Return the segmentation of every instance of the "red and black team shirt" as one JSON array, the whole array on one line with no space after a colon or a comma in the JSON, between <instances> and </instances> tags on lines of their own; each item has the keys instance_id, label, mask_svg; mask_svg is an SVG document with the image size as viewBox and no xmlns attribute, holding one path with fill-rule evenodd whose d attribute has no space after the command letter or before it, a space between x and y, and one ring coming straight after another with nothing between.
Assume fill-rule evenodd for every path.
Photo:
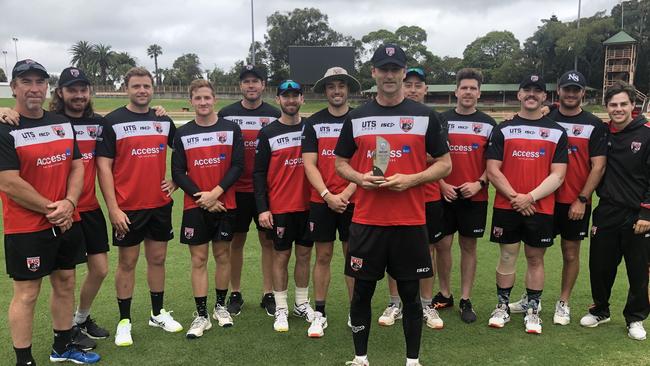
<instances>
[{"instance_id":1,"label":"red and black team shirt","mask_svg":"<svg viewBox=\"0 0 650 366\"><path fill-rule=\"evenodd\" d=\"M445 132L442 126L441 116L425 105L406 99L394 107L382 107L374 100L350 112L343 126L335 151L335 155L350 159L350 165L357 171L363 173L371 171L373 164L373 155L376 149L376 137L380 136L386 139L390 145L390 161L385 175L390 176L397 173L406 174L418 173L427 169L426 152L436 159L448 152ZM425 224L425 191L422 185L401 192L397 192L382 188L374 190L358 189L356 193L356 203L352 221L360 224L384 226L406 225L412 226Z\"/></svg>"},{"instance_id":2,"label":"red and black team shirt","mask_svg":"<svg viewBox=\"0 0 650 366\"><path fill-rule=\"evenodd\" d=\"M72 161L81 157L75 138L74 130L68 118L44 110L43 118L33 119L21 116L19 120L19 126L0 124L0 170L18 170L21 178L27 182L44 197L54 202L66 198L68 179L72 165ZM2 192L4 234L30 233L48 229L52 227L43 214L26 209ZM75 210L74 221L79 221L79 215Z\"/></svg>"},{"instance_id":3,"label":"red and black team shirt","mask_svg":"<svg viewBox=\"0 0 650 366\"><path fill-rule=\"evenodd\" d=\"M137 113L130 111L125 107L121 107L105 116L106 125L103 130L101 142L97 144L97 156L114 159L113 164L113 174L117 203L121 210L140 210L161 207L172 201L160 188L161 182L165 179L166 167L167 146L171 147L176 129L172 120L168 116L157 117L152 109L147 113Z\"/></svg>"},{"instance_id":4,"label":"red and black team shirt","mask_svg":"<svg viewBox=\"0 0 650 366\"><path fill-rule=\"evenodd\" d=\"M567 172L563 184L556 192L555 196L557 202L567 204L573 203L577 198L580 192L584 186L591 169L590 157L607 155L607 144L608 138L607 125L600 119L587 111L583 111L579 114L575 116L565 116L560 113L558 109L554 109L549 113L548 117L554 120L565 129L568 137L568 163Z\"/></svg>"},{"instance_id":5,"label":"red and black team shirt","mask_svg":"<svg viewBox=\"0 0 650 366\"><path fill-rule=\"evenodd\" d=\"M260 129L279 118L281 114L278 109L264 102L257 109L247 109L242 106L241 101L239 101L223 108L218 112L218 116L234 122L238 124L242 132L244 141L244 170L240 178L233 187L236 192L253 192L253 176L252 176L255 160L255 152L257 137Z\"/></svg>"},{"instance_id":6,"label":"red and black team shirt","mask_svg":"<svg viewBox=\"0 0 650 366\"><path fill-rule=\"evenodd\" d=\"M477 111L468 115L462 115L452 109L442 113L446 120L448 127L447 134L448 132L449 149L452 162L452 172L444 179L449 185L458 186L466 182L477 182L486 169L486 150L489 142L489 138L496 123L494 119L483 112ZM473 201L488 201L488 190L485 186L475 195L470 199Z\"/></svg>"},{"instance_id":7,"label":"red and black team shirt","mask_svg":"<svg viewBox=\"0 0 650 366\"><path fill-rule=\"evenodd\" d=\"M297 212L309 210L309 185L305 175L301 149L302 136L304 125L304 119L296 125L286 125L277 120L259 131L253 176L256 202L258 214L269 210L274 214Z\"/></svg>"},{"instance_id":8,"label":"red and black team shirt","mask_svg":"<svg viewBox=\"0 0 650 366\"><path fill-rule=\"evenodd\" d=\"M533 190L545 179L550 175L552 163L567 163L567 136L564 128L546 116L536 120L530 120L515 116L513 120L499 124L493 131L487 151L487 159L502 161L501 171L516 192L521 193L527 193ZM534 204L537 213L552 215L554 211L555 198L553 194L539 200ZM494 204L494 208L513 210L508 198L497 191Z\"/></svg>"},{"instance_id":9,"label":"red and black team shirt","mask_svg":"<svg viewBox=\"0 0 650 366\"><path fill-rule=\"evenodd\" d=\"M339 194L349 185L348 181L340 177L336 172L334 164L335 158L334 150L344 122L349 112L341 116L333 116L326 107L307 119L303 133L302 150L303 153L318 153L317 167L328 190L334 194ZM311 193L310 202L323 203L324 201L320 195L312 186L310 189Z\"/></svg>"},{"instance_id":10,"label":"red and black team shirt","mask_svg":"<svg viewBox=\"0 0 650 366\"><path fill-rule=\"evenodd\" d=\"M83 189L77 207L80 212L86 212L98 209L100 207L96 195L96 164L95 160L96 150L96 144L98 137L102 135L104 120L102 116L96 114L91 117L76 118L68 117L74 129L78 146L83 160L84 168L84 180Z\"/></svg>"},{"instance_id":11,"label":"red and black team shirt","mask_svg":"<svg viewBox=\"0 0 650 366\"><path fill-rule=\"evenodd\" d=\"M210 191L218 185L225 191L219 199L227 209L236 209L235 196L235 191L231 188L241 174L244 164L244 150L241 130L237 124L224 119L218 119L214 125L205 127L199 125L193 120L178 129L174 138L174 148L172 154L172 178L185 193L184 198L184 210L198 207L193 194L204 191Z\"/></svg>"}]
</instances>

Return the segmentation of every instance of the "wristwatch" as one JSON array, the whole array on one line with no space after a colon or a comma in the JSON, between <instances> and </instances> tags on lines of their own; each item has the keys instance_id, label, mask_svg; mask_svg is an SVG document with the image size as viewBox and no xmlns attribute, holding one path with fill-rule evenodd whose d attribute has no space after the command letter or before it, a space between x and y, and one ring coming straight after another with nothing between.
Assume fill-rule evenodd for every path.
<instances>
[{"instance_id":1,"label":"wristwatch","mask_svg":"<svg viewBox=\"0 0 650 366\"><path fill-rule=\"evenodd\" d=\"M585 196L580 195L579 194L578 199L581 203L585 204L589 201L588 200Z\"/></svg>"},{"instance_id":2,"label":"wristwatch","mask_svg":"<svg viewBox=\"0 0 650 366\"><path fill-rule=\"evenodd\" d=\"M478 180L478 181L480 184L481 188L486 188L484 187L488 186L488 184L485 180L481 179Z\"/></svg>"}]
</instances>

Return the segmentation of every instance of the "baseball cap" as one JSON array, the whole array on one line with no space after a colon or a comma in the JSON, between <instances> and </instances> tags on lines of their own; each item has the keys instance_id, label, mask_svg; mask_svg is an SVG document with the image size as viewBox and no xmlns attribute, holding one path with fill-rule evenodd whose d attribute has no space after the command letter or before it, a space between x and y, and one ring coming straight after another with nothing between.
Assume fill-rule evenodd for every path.
<instances>
[{"instance_id":1,"label":"baseball cap","mask_svg":"<svg viewBox=\"0 0 650 366\"><path fill-rule=\"evenodd\" d=\"M425 81L426 81L426 74L424 70L422 68L418 67L407 68L405 79L412 75L417 76L420 80Z\"/></svg>"},{"instance_id":2,"label":"baseball cap","mask_svg":"<svg viewBox=\"0 0 650 366\"><path fill-rule=\"evenodd\" d=\"M402 48L394 44L389 43L381 46L375 51L371 60L373 67L380 67L389 64L394 64L402 68L406 66L406 55Z\"/></svg>"},{"instance_id":3,"label":"baseball cap","mask_svg":"<svg viewBox=\"0 0 650 366\"><path fill-rule=\"evenodd\" d=\"M289 80L285 80L280 83L277 89L277 96L283 95L287 92L291 91L295 91L299 93L299 94L303 94L303 92L302 88L300 84L292 80L288 79Z\"/></svg>"},{"instance_id":4,"label":"baseball cap","mask_svg":"<svg viewBox=\"0 0 650 366\"><path fill-rule=\"evenodd\" d=\"M520 82L519 89L523 89L531 86L536 87L542 90L542 91L546 91L546 84L542 77L539 75L535 74L531 74L527 76Z\"/></svg>"},{"instance_id":5,"label":"baseball cap","mask_svg":"<svg viewBox=\"0 0 650 366\"><path fill-rule=\"evenodd\" d=\"M358 80L347 73L347 70L341 67L332 67L327 70L323 77L314 84L313 91L317 93L323 93L327 82L334 80L339 80L344 81L347 85L350 92L357 92L360 88L360 84Z\"/></svg>"},{"instance_id":6,"label":"baseball cap","mask_svg":"<svg viewBox=\"0 0 650 366\"><path fill-rule=\"evenodd\" d=\"M12 73L12 80L20 76L29 71L33 71L45 78L49 78L49 75L45 68L39 63L33 60L29 59L25 59L17 62L13 68Z\"/></svg>"},{"instance_id":7,"label":"baseball cap","mask_svg":"<svg viewBox=\"0 0 650 366\"><path fill-rule=\"evenodd\" d=\"M83 71L75 67L69 67L64 69L61 74L58 83L58 87L66 87L78 82L90 85L90 82Z\"/></svg>"},{"instance_id":8,"label":"baseball cap","mask_svg":"<svg viewBox=\"0 0 650 366\"><path fill-rule=\"evenodd\" d=\"M583 74L579 72L574 70L575 71L569 71L563 74L560 78L558 84L560 88L568 86L576 86L582 89L586 88L586 80Z\"/></svg>"},{"instance_id":9,"label":"baseball cap","mask_svg":"<svg viewBox=\"0 0 650 366\"><path fill-rule=\"evenodd\" d=\"M263 81L267 80L266 79L266 76L264 72L264 71L257 67L249 64L242 67L241 71L240 69L239 79L242 80L249 74L251 74L256 77Z\"/></svg>"}]
</instances>

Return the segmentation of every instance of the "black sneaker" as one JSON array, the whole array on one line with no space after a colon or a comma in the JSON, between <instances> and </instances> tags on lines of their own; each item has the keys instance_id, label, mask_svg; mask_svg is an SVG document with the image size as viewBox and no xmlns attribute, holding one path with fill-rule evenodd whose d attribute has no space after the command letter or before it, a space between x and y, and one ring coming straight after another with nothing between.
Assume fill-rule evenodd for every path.
<instances>
[{"instance_id":1,"label":"black sneaker","mask_svg":"<svg viewBox=\"0 0 650 366\"><path fill-rule=\"evenodd\" d=\"M71 344L77 347L83 351L89 351L96 348L97 345L95 341L87 336L80 330L79 326L75 325L72 330L72 339Z\"/></svg>"},{"instance_id":2,"label":"black sneaker","mask_svg":"<svg viewBox=\"0 0 650 366\"><path fill-rule=\"evenodd\" d=\"M82 333L92 339L105 339L109 337L109 332L105 329L97 325L95 321L89 315L85 322L77 325Z\"/></svg>"},{"instance_id":3,"label":"black sneaker","mask_svg":"<svg viewBox=\"0 0 650 366\"><path fill-rule=\"evenodd\" d=\"M476 321L477 319L476 313L474 312L470 299L464 300L466 299L461 299L459 304L460 310L461 319L466 323L471 323Z\"/></svg>"},{"instance_id":4,"label":"black sneaker","mask_svg":"<svg viewBox=\"0 0 650 366\"><path fill-rule=\"evenodd\" d=\"M434 297L432 301L433 306L437 309L439 310L451 307L454 305L453 297L454 296L450 294L448 298L443 296L439 291Z\"/></svg>"},{"instance_id":5,"label":"black sneaker","mask_svg":"<svg viewBox=\"0 0 650 366\"><path fill-rule=\"evenodd\" d=\"M244 303L244 301L240 292L231 292L231 293L228 300L227 309L230 314L234 315L238 315L241 313L241 309Z\"/></svg>"},{"instance_id":6,"label":"black sneaker","mask_svg":"<svg viewBox=\"0 0 650 366\"><path fill-rule=\"evenodd\" d=\"M267 314L267 315L272 317L275 315L276 307L275 298L273 293L267 293L263 295L260 305L260 307L264 308Z\"/></svg>"}]
</instances>

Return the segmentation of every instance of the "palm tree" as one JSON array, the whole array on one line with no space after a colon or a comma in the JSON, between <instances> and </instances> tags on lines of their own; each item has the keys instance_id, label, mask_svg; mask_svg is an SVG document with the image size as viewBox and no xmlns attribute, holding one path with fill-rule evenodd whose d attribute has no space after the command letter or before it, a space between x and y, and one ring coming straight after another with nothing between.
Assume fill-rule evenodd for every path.
<instances>
[{"instance_id":1,"label":"palm tree","mask_svg":"<svg viewBox=\"0 0 650 366\"><path fill-rule=\"evenodd\" d=\"M100 43L93 47L93 58L99 69L99 75L101 84L107 84L108 69L112 64L112 60L115 54L116 53L110 49L113 48L109 45L105 45Z\"/></svg>"},{"instance_id":2,"label":"palm tree","mask_svg":"<svg viewBox=\"0 0 650 366\"><path fill-rule=\"evenodd\" d=\"M147 50L147 54L149 57L154 59L155 66L156 84L156 85L160 85L161 84L161 80L158 67L157 58L160 55L162 55L162 47L156 44L153 44L149 46Z\"/></svg>"},{"instance_id":3,"label":"palm tree","mask_svg":"<svg viewBox=\"0 0 650 366\"><path fill-rule=\"evenodd\" d=\"M94 54L94 45L86 41L77 41L69 50L69 52L72 56L71 60L71 64L81 69L85 72L89 74L91 73L90 67L94 62L93 52Z\"/></svg>"}]
</instances>

